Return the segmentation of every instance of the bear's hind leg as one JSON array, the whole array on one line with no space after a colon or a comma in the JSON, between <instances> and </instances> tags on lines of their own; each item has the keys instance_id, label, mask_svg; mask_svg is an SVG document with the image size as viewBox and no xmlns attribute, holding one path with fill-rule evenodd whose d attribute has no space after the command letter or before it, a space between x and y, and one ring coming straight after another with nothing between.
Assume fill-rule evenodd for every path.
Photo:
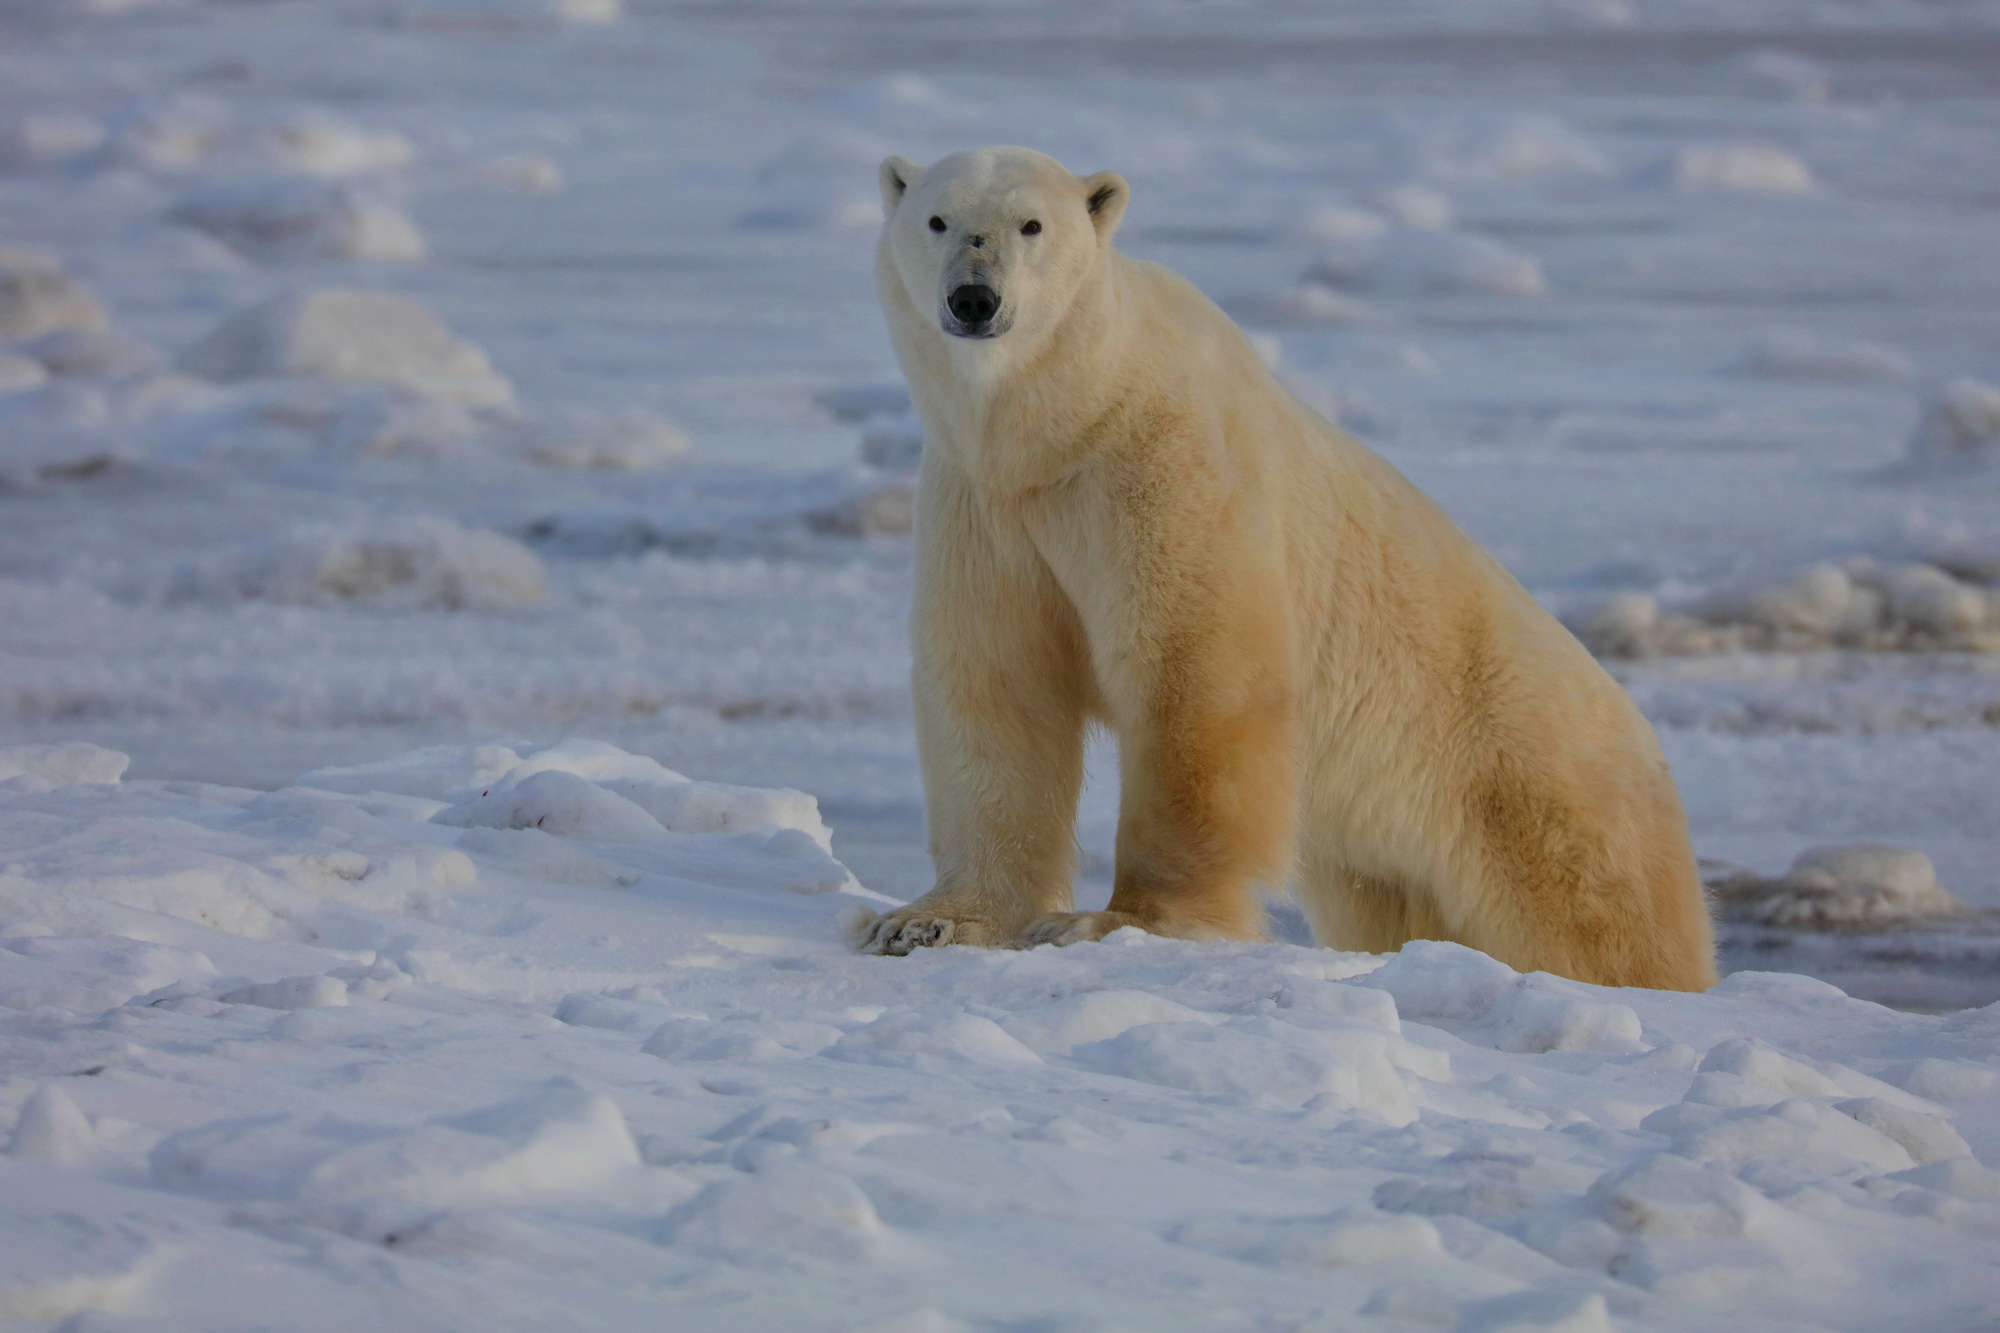
<instances>
[{"instance_id":1,"label":"bear's hind leg","mask_svg":"<svg viewBox=\"0 0 2000 1333\"><path fill-rule=\"evenodd\" d=\"M1374 953L1394 952L1413 939L1448 939L1445 925L1427 893L1396 877L1356 873L1341 863L1309 860L1295 892L1317 945L1347 951Z\"/></svg>"}]
</instances>

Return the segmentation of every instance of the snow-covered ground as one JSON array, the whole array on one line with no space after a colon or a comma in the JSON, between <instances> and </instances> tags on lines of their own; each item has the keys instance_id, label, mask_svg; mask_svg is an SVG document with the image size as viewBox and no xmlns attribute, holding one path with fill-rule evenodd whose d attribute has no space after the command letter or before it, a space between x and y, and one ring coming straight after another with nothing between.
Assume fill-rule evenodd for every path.
<instances>
[{"instance_id":1,"label":"snow-covered ground","mask_svg":"<svg viewBox=\"0 0 2000 1333\"><path fill-rule=\"evenodd\" d=\"M1014 0L1001 5L543 0L0 0L0 747L86 742L116 750L0 750L0 1319L32 1328L610 1327L1045 1330L1207 1328L1985 1328L2000 1318L1992 1250L2000 1192L1945 1126L1994 1164L2000 955L2000 5L1990 0L1437 0L1331 5ZM903 645L912 426L871 293L878 160L1021 142L1134 182L1123 246L1182 269L1251 329L1280 376L1408 471L1594 645L1658 725L1726 905L1724 988L1705 998L1609 993L1507 974L1448 948L1381 961L1304 950L1296 914L1274 906L1274 945L1226 949L1123 938L1073 951L864 959L845 951L842 913L928 887ZM1107 891L1115 789L1085 795L1080 897ZM1867 885L1825 868L1889 866Z\"/></svg>"},{"instance_id":2,"label":"snow-covered ground","mask_svg":"<svg viewBox=\"0 0 2000 1333\"><path fill-rule=\"evenodd\" d=\"M85 746L0 751L1 877L0 1042L15 1119L0 1176L0 1322L25 1330L516 1329L965 1330L1986 1328L2000 1313L2000 1172L1980 1163L2000 1155L2000 1009L1933 1018L1884 1009L1797 974L1741 971L1706 996L1614 990L1519 974L1459 945L1416 943L1391 960L1291 945L1196 945L1123 931L1098 944L1017 952L949 948L896 960L853 953L842 932L883 902L836 862L810 796L697 782L605 744L451 746L308 775L277 791L117 778L124 757Z\"/></svg>"}]
</instances>

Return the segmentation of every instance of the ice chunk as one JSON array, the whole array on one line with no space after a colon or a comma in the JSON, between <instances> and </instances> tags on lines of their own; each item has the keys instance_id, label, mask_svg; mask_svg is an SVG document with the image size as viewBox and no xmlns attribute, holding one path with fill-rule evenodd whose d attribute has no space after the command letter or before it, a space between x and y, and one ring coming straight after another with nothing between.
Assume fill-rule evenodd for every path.
<instances>
[{"instance_id":1,"label":"ice chunk","mask_svg":"<svg viewBox=\"0 0 2000 1333\"><path fill-rule=\"evenodd\" d=\"M1355 985L1386 991L1394 998L1398 1012L1406 1020L1425 1021L1437 1019L1481 1020L1514 993L1522 978L1513 969L1473 949L1450 942L1421 940L1408 943L1382 967L1356 980Z\"/></svg>"},{"instance_id":2,"label":"ice chunk","mask_svg":"<svg viewBox=\"0 0 2000 1333\"><path fill-rule=\"evenodd\" d=\"M99 1154L100 1147L96 1133L87 1117L57 1084L47 1083L40 1086L22 1106L6 1151L17 1160L60 1166L73 1166L88 1162Z\"/></svg>"},{"instance_id":3,"label":"ice chunk","mask_svg":"<svg viewBox=\"0 0 2000 1333\"><path fill-rule=\"evenodd\" d=\"M349 1003L348 988L344 980L327 975L301 975L236 988L217 997L226 1002L283 1010L301 1010L345 1006Z\"/></svg>"},{"instance_id":4,"label":"ice chunk","mask_svg":"<svg viewBox=\"0 0 2000 1333\"><path fill-rule=\"evenodd\" d=\"M1379 212L1337 203L1325 203L1309 209L1296 225L1295 232L1302 239L1327 243L1336 243L1371 240L1380 236L1387 230L1388 223Z\"/></svg>"},{"instance_id":5,"label":"ice chunk","mask_svg":"<svg viewBox=\"0 0 2000 1333\"><path fill-rule=\"evenodd\" d=\"M856 538L906 536L913 528L915 494L913 485L907 480L893 480L839 503L807 514L807 523L812 530L826 535Z\"/></svg>"},{"instance_id":6,"label":"ice chunk","mask_svg":"<svg viewBox=\"0 0 2000 1333\"><path fill-rule=\"evenodd\" d=\"M255 259L331 258L385 262L412 262L423 259L428 251L420 231L406 212L388 198L349 185L291 177L247 177L195 186L174 202L166 214L169 221L204 232Z\"/></svg>"},{"instance_id":7,"label":"ice chunk","mask_svg":"<svg viewBox=\"0 0 2000 1333\"><path fill-rule=\"evenodd\" d=\"M512 828L472 827L460 836L459 847L504 871L546 881L595 888L628 887L638 881L637 873L618 870L600 859L539 828Z\"/></svg>"},{"instance_id":8,"label":"ice chunk","mask_svg":"<svg viewBox=\"0 0 2000 1333\"><path fill-rule=\"evenodd\" d=\"M124 162L162 172L181 173L207 160L222 144L229 129L227 109L212 99L184 95L143 101L124 109L116 119L113 135L114 153Z\"/></svg>"},{"instance_id":9,"label":"ice chunk","mask_svg":"<svg viewBox=\"0 0 2000 1333\"><path fill-rule=\"evenodd\" d=\"M1691 145L1678 151L1671 170L1674 184L1683 189L1790 195L1810 194L1816 187L1806 163L1782 148L1766 143L1720 143Z\"/></svg>"},{"instance_id":10,"label":"ice chunk","mask_svg":"<svg viewBox=\"0 0 2000 1333\"><path fill-rule=\"evenodd\" d=\"M1971 1155L1971 1148L1946 1119L1875 1097L1863 1097L1836 1103L1836 1109L1901 1145L1919 1165Z\"/></svg>"},{"instance_id":11,"label":"ice chunk","mask_svg":"<svg viewBox=\"0 0 2000 1333\"><path fill-rule=\"evenodd\" d=\"M623 1113L609 1096L591 1093L570 1079L557 1078L518 1099L433 1123L404 1134L354 1146L318 1162L303 1178L300 1195L314 1200L386 1199L432 1207L503 1204L601 1188L641 1163Z\"/></svg>"},{"instance_id":12,"label":"ice chunk","mask_svg":"<svg viewBox=\"0 0 2000 1333\"><path fill-rule=\"evenodd\" d=\"M1459 1329L1464 1333L1615 1333L1615 1327L1602 1293L1530 1289L1522 1292L1468 1301L1461 1306Z\"/></svg>"},{"instance_id":13,"label":"ice chunk","mask_svg":"<svg viewBox=\"0 0 2000 1333\"><path fill-rule=\"evenodd\" d=\"M38 388L47 383L49 376L47 369L37 360L28 357L0 352L0 395L8 394Z\"/></svg>"},{"instance_id":14,"label":"ice chunk","mask_svg":"<svg viewBox=\"0 0 2000 1333\"><path fill-rule=\"evenodd\" d=\"M921 420L912 413L870 415L863 425L860 447L861 460L873 467L902 472L913 471L918 466L925 437Z\"/></svg>"},{"instance_id":15,"label":"ice chunk","mask_svg":"<svg viewBox=\"0 0 2000 1333\"><path fill-rule=\"evenodd\" d=\"M1392 187L1382 192L1375 201L1378 207L1402 226L1418 230L1445 231L1454 226L1455 210L1449 197L1433 187L1411 183Z\"/></svg>"},{"instance_id":16,"label":"ice chunk","mask_svg":"<svg viewBox=\"0 0 2000 1333\"><path fill-rule=\"evenodd\" d=\"M1597 1211L1618 1230L1653 1237L1689 1240L1731 1239L1742 1235L1752 1218L1775 1207L1746 1186L1722 1172L1670 1153L1646 1157L1621 1171L1607 1174L1588 1193Z\"/></svg>"},{"instance_id":17,"label":"ice chunk","mask_svg":"<svg viewBox=\"0 0 2000 1333\"><path fill-rule=\"evenodd\" d=\"M1526 978L1494 1014L1491 1040L1496 1049L1526 1053L1577 1050L1629 1053L1642 1050L1642 1027L1636 1012L1627 1005L1544 988L1558 983L1540 973Z\"/></svg>"},{"instance_id":18,"label":"ice chunk","mask_svg":"<svg viewBox=\"0 0 2000 1333\"><path fill-rule=\"evenodd\" d=\"M529 151L502 156L487 163L481 170L486 178L515 191L532 194L551 194L561 191L566 183L566 177L559 163L545 153Z\"/></svg>"},{"instance_id":19,"label":"ice chunk","mask_svg":"<svg viewBox=\"0 0 2000 1333\"><path fill-rule=\"evenodd\" d=\"M1510 121L1484 155L1483 165L1501 179L1517 180L1561 174L1603 175L1610 171L1610 162L1572 129L1555 118L1544 115L1526 115Z\"/></svg>"},{"instance_id":20,"label":"ice chunk","mask_svg":"<svg viewBox=\"0 0 2000 1333\"><path fill-rule=\"evenodd\" d=\"M1006 1030L1037 1052L1067 1055L1078 1045L1107 1040L1146 1023L1221 1023L1224 1016L1202 1012L1146 991L1110 990L1087 993L1013 1015L1002 1022Z\"/></svg>"},{"instance_id":21,"label":"ice chunk","mask_svg":"<svg viewBox=\"0 0 2000 1333\"><path fill-rule=\"evenodd\" d=\"M31 774L57 784L78 783L110 784L119 782L130 762L128 755L85 742L66 742L0 747L0 780Z\"/></svg>"},{"instance_id":22,"label":"ice chunk","mask_svg":"<svg viewBox=\"0 0 2000 1333\"><path fill-rule=\"evenodd\" d=\"M1962 903L1938 883L1931 860L1916 850L1877 845L1843 845L1807 849L1784 876L1768 880L1751 874L1733 877L1717 885L1719 905L1730 915L1767 924L1821 929L1870 923L1952 916L1966 911Z\"/></svg>"},{"instance_id":23,"label":"ice chunk","mask_svg":"<svg viewBox=\"0 0 2000 1333\"><path fill-rule=\"evenodd\" d=\"M910 1068L932 1068L941 1060L951 1064L973 1063L1006 1066L1029 1066L1042 1064L1041 1057L990 1019L964 1012L920 1013L909 1008L888 1011L872 1022L844 1036L826 1052L830 1058Z\"/></svg>"},{"instance_id":24,"label":"ice chunk","mask_svg":"<svg viewBox=\"0 0 2000 1333\"><path fill-rule=\"evenodd\" d=\"M551 835L612 843L641 843L663 840L668 830L635 803L589 780L564 772L546 769L500 785L482 795L437 813L431 822L464 828L536 829Z\"/></svg>"},{"instance_id":25,"label":"ice chunk","mask_svg":"<svg viewBox=\"0 0 2000 1333\"><path fill-rule=\"evenodd\" d=\"M1740 69L1752 82L1796 100L1806 102L1823 102L1831 95L1831 77L1825 66L1798 53L1777 49L1767 49L1752 53L1740 62Z\"/></svg>"},{"instance_id":26,"label":"ice chunk","mask_svg":"<svg viewBox=\"0 0 2000 1333\"><path fill-rule=\"evenodd\" d=\"M816 836L825 830L814 797L796 790L751 788L708 782L651 780L647 778L616 778L605 781L605 787L632 801L667 828L680 833L720 833L771 832L780 829L802 829Z\"/></svg>"},{"instance_id":27,"label":"ice chunk","mask_svg":"<svg viewBox=\"0 0 2000 1333\"><path fill-rule=\"evenodd\" d=\"M1968 1156L1941 1160L1893 1173L1887 1178L1917 1185L1970 1201L2000 1203L2000 1172L1985 1166Z\"/></svg>"},{"instance_id":28,"label":"ice chunk","mask_svg":"<svg viewBox=\"0 0 2000 1333\"><path fill-rule=\"evenodd\" d=\"M1544 296L1549 288L1538 260L1485 237L1456 232L1407 230L1392 233L1376 241L1360 242L1331 248L1305 275L1306 281L1404 294L1482 294L1527 297Z\"/></svg>"},{"instance_id":29,"label":"ice chunk","mask_svg":"<svg viewBox=\"0 0 2000 1333\"><path fill-rule=\"evenodd\" d=\"M1446 1262L1448 1258L1435 1223L1411 1213L1387 1213L1364 1207L1339 1211L1325 1216L1277 1219L1234 1217L1202 1219L1180 1225L1169 1234L1176 1243L1256 1263L1309 1268L1366 1267L1395 1262Z\"/></svg>"},{"instance_id":30,"label":"ice chunk","mask_svg":"<svg viewBox=\"0 0 2000 1333\"><path fill-rule=\"evenodd\" d=\"M785 1162L753 1175L738 1175L712 1184L666 1217L663 1236L670 1244L711 1251L740 1260L771 1254L841 1261L864 1260L879 1256L890 1234L865 1193L850 1179L820 1167L798 1162Z\"/></svg>"},{"instance_id":31,"label":"ice chunk","mask_svg":"<svg viewBox=\"0 0 2000 1333\"><path fill-rule=\"evenodd\" d=\"M61 1324L68 1328L107 1327L122 1320L115 1313L102 1325L85 1312L130 1310L141 1299L162 1257L139 1229L111 1218L103 1225L81 1208L66 1207L44 1214L11 1210L0 1218L0 1317L19 1328L29 1323L46 1328Z\"/></svg>"},{"instance_id":32,"label":"ice chunk","mask_svg":"<svg viewBox=\"0 0 2000 1333\"><path fill-rule=\"evenodd\" d=\"M1769 331L1752 339L1745 353L1745 367L1755 373L1768 376L1853 381L1894 381L1908 379L1915 371L1909 356L1893 348L1864 341L1801 331Z\"/></svg>"},{"instance_id":33,"label":"ice chunk","mask_svg":"<svg viewBox=\"0 0 2000 1333\"><path fill-rule=\"evenodd\" d=\"M618 413L580 415L528 428L522 448L523 457L548 467L624 471L639 471L663 466L687 454L692 446L686 434L670 422L643 409Z\"/></svg>"},{"instance_id":34,"label":"ice chunk","mask_svg":"<svg viewBox=\"0 0 2000 1333\"><path fill-rule=\"evenodd\" d=\"M1914 462L1962 465L2000 460L2000 386L1962 377L1947 384L1925 408L1920 425L1910 444L1910 456Z\"/></svg>"},{"instance_id":35,"label":"ice chunk","mask_svg":"<svg viewBox=\"0 0 2000 1333\"><path fill-rule=\"evenodd\" d=\"M215 380L228 381L277 376L311 377L339 382L390 385L472 407L506 407L514 400L510 384L495 372L483 351L457 338L443 322L414 299L393 293L350 289L322 289L279 297L233 316L180 358L183 370Z\"/></svg>"},{"instance_id":36,"label":"ice chunk","mask_svg":"<svg viewBox=\"0 0 2000 1333\"><path fill-rule=\"evenodd\" d=\"M317 769L297 779L297 786L344 793L383 792L440 801L456 799L474 790L491 786L522 763L517 749L505 744L443 745L427 747L370 763Z\"/></svg>"},{"instance_id":37,"label":"ice chunk","mask_svg":"<svg viewBox=\"0 0 2000 1333\"><path fill-rule=\"evenodd\" d=\"M361 602L386 608L496 609L537 606L546 598L546 577L540 558L527 548L496 533L467 528L433 515L351 526L310 525L252 547L216 567L190 569L181 581L184 590L197 593L219 590L286 603L316 605Z\"/></svg>"},{"instance_id":38,"label":"ice chunk","mask_svg":"<svg viewBox=\"0 0 2000 1333\"><path fill-rule=\"evenodd\" d=\"M19 350L39 364L47 374L58 376L130 376L153 370L160 364L161 357L154 349L116 332L106 329L63 328L51 331L21 344Z\"/></svg>"},{"instance_id":39,"label":"ice chunk","mask_svg":"<svg viewBox=\"0 0 2000 1333\"><path fill-rule=\"evenodd\" d=\"M38 112L25 115L0 129L0 171L74 161L98 150L106 141L106 131L98 121L86 115L66 112Z\"/></svg>"},{"instance_id":40,"label":"ice chunk","mask_svg":"<svg viewBox=\"0 0 2000 1333\"><path fill-rule=\"evenodd\" d=\"M416 150L404 136L392 130L372 130L355 126L328 115L316 113L296 117L273 128L266 137L267 149L280 165L293 170L330 178L364 175L398 170L416 161Z\"/></svg>"},{"instance_id":41,"label":"ice chunk","mask_svg":"<svg viewBox=\"0 0 2000 1333\"><path fill-rule=\"evenodd\" d=\"M54 256L42 251L15 247L0 247L0 341L27 339L59 329L98 330L108 323L104 308L86 287L68 274Z\"/></svg>"},{"instance_id":42,"label":"ice chunk","mask_svg":"<svg viewBox=\"0 0 2000 1333\"><path fill-rule=\"evenodd\" d=\"M1354 1024L1328 1029L1305 1029L1270 1018L1235 1018L1218 1025L1202 1022L1163 1022L1134 1026L1116 1037L1074 1047L1070 1057L1101 1072L1205 1095L1226 1102L1270 1108L1299 1107L1312 1102L1326 1109L1360 1111L1401 1126L1416 1118L1417 1110L1392 1055L1406 1044L1380 1029Z\"/></svg>"}]
</instances>

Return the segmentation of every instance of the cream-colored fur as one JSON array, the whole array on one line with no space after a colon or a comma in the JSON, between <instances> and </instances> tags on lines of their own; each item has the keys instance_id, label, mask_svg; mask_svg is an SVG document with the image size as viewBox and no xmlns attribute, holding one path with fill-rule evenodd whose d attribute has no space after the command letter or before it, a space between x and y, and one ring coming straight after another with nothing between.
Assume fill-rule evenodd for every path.
<instances>
[{"instance_id":1,"label":"cream-colored fur","mask_svg":"<svg viewBox=\"0 0 2000 1333\"><path fill-rule=\"evenodd\" d=\"M1111 248L1128 189L1111 173L1081 179L1039 153L1003 147L955 154L924 170L894 157L882 169L887 221L877 263L880 297L926 433L918 499L914 695L937 881L932 893L873 922L862 947L892 954L931 944L1073 943L1128 924L1184 938L1258 938L1263 926L1257 887L1293 884L1319 942L1383 952L1417 937L1456 939L1514 965L1601 983L1695 989L1714 982L1710 929L1676 791L1650 727L1590 655L1495 562L1395 470L1278 387L1234 323L1182 278ZM1119 737L1122 789L1114 894L1105 913L1071 913L1072 832L1086 724L1096 718ZM973 280L1001 295L996 337L948 334L947 294Z\"/></svg>"}]
</instances>

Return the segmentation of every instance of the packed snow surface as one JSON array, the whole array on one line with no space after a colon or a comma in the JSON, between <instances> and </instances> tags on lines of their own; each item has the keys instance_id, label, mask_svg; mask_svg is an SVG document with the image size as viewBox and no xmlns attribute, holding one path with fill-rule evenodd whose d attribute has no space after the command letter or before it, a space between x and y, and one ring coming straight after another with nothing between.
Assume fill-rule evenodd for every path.
<instances>
[{"instance_id":1,"label":"packed snow surface","mask_svg":"<svg viewBox=\"0 0 2000 1333\"><path fill-rule=\"evenodd\" d=\"M2000 157L2000 8L1991 0L1160 3L663 4L589 0L0 1L0 624L0 1324L10 1328L786 1328L928 1333L1221 1329L1982 1329L1995 1323L1995 1001L2000 1001ZM1598 651L1657 727L1720 899L1725 985L1705 998L1598 992L1432 945L1384 961L1308 950L1297 911L1274 903L1270 945L1188 945L1128 936L1072 950L863 959L846 950L851 916L930 886L905 647L913 477L925 445L875 308L876 164L1019 142L1134 184L1120 247L1180 271L1239 320L1277 379L1405 471ZM1103 904L1117 828L1116 754L1097 739L1078 828L1080 905Z\"/></svg>"},{"instance_id":2,"label":"packed snow surface","mask_svg":"<svg viewBox=\"0 0 2000 1333\"><path fill-rule=\"evenodd\" d=\"M835 861L811 796L702 782L598 741L443 746L307 775L275 791L117 778L123 757L86 746L1 751L0 925L0 1236L0 1315L14 1328L771 1330L1980 1328L2000 1307L2000 1006L1945 1018L1897 1013L1801 976L1742 971L1708 995L1612 990L1514 970L1462 946L1421 941L1386 959L1283 944L1201 946L1122 931L1101 943L1019 952L952 948L895 960L855 954L847 935L884 904ZM1855 874L1850 853L1795 870Z\"/></svg>"}]
</instances>

